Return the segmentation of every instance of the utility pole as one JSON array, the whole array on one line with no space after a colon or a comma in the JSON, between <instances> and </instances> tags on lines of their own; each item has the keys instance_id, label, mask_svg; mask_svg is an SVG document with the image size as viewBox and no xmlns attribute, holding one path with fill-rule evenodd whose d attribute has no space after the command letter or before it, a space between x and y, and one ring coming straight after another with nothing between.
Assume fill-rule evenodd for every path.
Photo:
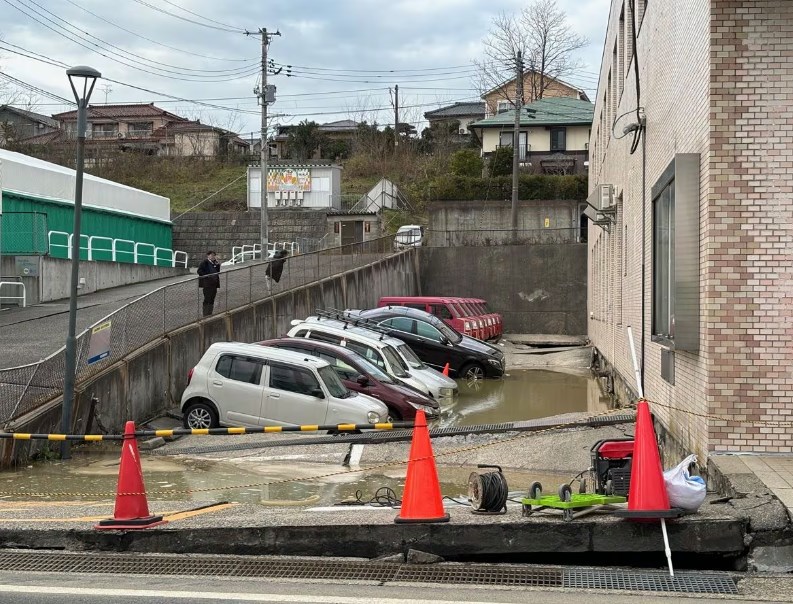
<instances>
[{"instance_id":1,"label":"utility pole","mask_svg":"<svg viewBox=\"0 0 793 604\"><path fill-rule=\"evenodd\" d=\"M267 257L269 238L269 230L267 204L268 195L267 188L267 166L269 151L267 141L267 112L268 104L275 101L275 87L267 86L268 64L268 49L270 41L274 36L281 36L280 32L269 33L266 28L260 29L262 50L261 67L261 73L262 83L261 88L253 90L259 97L261 105L260 162L260 206L260 236L263 259Z\"/></svg>"},{"instance_id":2,"label":"utility pole","mask_svg":"<svg viewBox=\"0 0 793 604\"><path fill-rule=\"evenodd\" d=\"M519 164L520 158L520 120L523 101L523 63L521 50L518 50L516 58L516 82L515 105L515 111L513 145L513 164L512 185L511 208L511 224L514 236L517 237L518 217Z\"/></svg>"},{"instance_id":3,"label":"utility pole","mask_svg":"<svg viewBox=\"0 0 793 604\"><path fill-rule=\"evenodd\" d=\"M399 90L398 85L395 85L394 104L395 126L394 128L395 130L394 134L395 138L395 148L398 147L399 139Z\"/></svg>"}]
</instances>

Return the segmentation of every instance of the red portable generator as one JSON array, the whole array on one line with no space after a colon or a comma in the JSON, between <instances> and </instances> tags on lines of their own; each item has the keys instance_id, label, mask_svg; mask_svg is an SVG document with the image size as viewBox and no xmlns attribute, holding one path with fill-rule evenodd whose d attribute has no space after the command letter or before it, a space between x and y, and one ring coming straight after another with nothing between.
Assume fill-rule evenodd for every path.
<instances>
[{"instance_id":1,"label":"red portable generator","mask_svg":"<svg viewBox=\"0 0 793 604\"><path fill-rule=\"evenodd\" d=\"M595 493L603 495L615 495L627 497L629 492L632 457L634 446L634 441L631 437L621 439L607 439L596 442L591 449L591 478Z\"/></svg>"}]
</instances>

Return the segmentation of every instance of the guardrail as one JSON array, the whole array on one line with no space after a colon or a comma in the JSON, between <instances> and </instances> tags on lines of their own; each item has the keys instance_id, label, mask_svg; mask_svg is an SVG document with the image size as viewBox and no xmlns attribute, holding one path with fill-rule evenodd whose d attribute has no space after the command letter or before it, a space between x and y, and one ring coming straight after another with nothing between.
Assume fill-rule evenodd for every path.
<instances>
[{"instance_id":1,"label":"guardrail","mask_svg":"<svg viewBox=\"0 0 793 604\"><path fill-rule=\"evenodd\" d=\"M202 319L202 298L196 275L173 284L159 288L117 310L90 326L78 336L76 345L77 367L76 385L80 384L139 348L168 333ZM360 267L393 254L393 235L378 239L285 258L281 279L277 282L266 278L269 262L246 264L220 271L221 286L215 301L214 313L220 314L316 281ZM65 347L42 360L22 366L0 369L0 423L6 423L62 395L65 363ZM92 327L110 322L110 354L103 361L87 365ZM14 358L10 353L2 358Z\"/></svg>"},{"instance_id":2,"label":"guardrail","mask_svg":"<svg viewBox=\"0 0 793 604\"><path fill-rule=\"evenodd\" d=\"M24 284L20 281L0 281L0 301L7 300L17 300L17 306L21 305L23 308L26 307L26 289ZM2 291L4 286L7 288L10 287L15 287L21 290L21 295L13 296L7 295L3 295Z\"/></svg>"},{"instance_id":3,"label":"guardrail","mask_svg":"<svg viewBox=\"0 0 793 604\"><path fill-rule=\"evenodd\" d=\"M101 236L80 234L80 252L86 251L88 261L105 260L105 258L97 258L96 254L108 254L112 262L128 262L158 266L166 266L187 268L187 253L182 251L159 247L151 243ZM71 259L72 255L73 233L58 231L48 231L48 244L51 254L56 257L63 257L62 254L53 254L53 249L65 248L66 252L65 259ZM66 243L53 243L55 237L66 237ZM121 249L121 244L131 246L130 250ZM98 246L99 242L109 242L108 246ZM151 263L143 262L143 258L151 258ZM82 246L85 240L86 245Z\"/></svg>"}]
</instances>

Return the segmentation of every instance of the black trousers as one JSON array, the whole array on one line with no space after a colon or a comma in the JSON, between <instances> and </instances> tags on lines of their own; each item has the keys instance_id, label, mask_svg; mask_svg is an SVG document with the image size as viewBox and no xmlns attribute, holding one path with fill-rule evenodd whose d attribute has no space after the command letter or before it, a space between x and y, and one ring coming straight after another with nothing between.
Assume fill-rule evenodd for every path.
<instances>
[{"instance_id":1,"label":"black trousers","mask_svg":"<svg viewBox=\"0 0 793 604\"><path fill-rule=\"evenodd\" d=\"M203 293L203 316L207 316L213 314L214 304L218 288L214 287L202 287Z\"/></svg>"}]
</instances>

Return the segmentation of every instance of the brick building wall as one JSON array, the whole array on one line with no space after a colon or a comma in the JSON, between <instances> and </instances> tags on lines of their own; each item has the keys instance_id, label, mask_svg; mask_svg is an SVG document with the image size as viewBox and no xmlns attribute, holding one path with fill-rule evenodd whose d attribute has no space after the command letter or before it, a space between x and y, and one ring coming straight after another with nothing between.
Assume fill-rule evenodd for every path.
<instances>
[{"instance_id":1,"label":"brick building wall","mask_svg":"<svg viewBox=\"0 0 793 604\"><path fill-rule=\"evenodd\" d=\"M790 429L752 426L727 427L726 421L704 417L714 414L739 420L773 419L793 413L791 366L793 327L791 319L791 191L793 120L791 109L793 4L784 0L652 3L636 19L642 106L646 115L645 147L630 155L631 135L620 139L611 135L612 126L618 137L634 115L619 117L636 108L636 86L630 29L630 2L613 0L600 81L613 83L598 90L590 148L590 191L598 184L614 184L619 207L610 232L589 224L589 335L601 353L626 382L636 388L625 326L632 325L640 360L643 349L645 396L658 404L652 410L682 447L705 457L709 451L790 452ZM699 230L700 350L692 352L675 351L674 385L661 378L661 345L651 341L653 246L651 186L679 153L697 153L700 159ZM641 292L644 286L644 318Z\"/></svg>"},{"instance_id":2,"label":"brick building wall","mask_svg":"<svg viewBox=\"0 0 793 604\"><path fill-rule=\"evenodd\" d=\"M516 78L512 81L490 92L483 97L486 105L486 115L491 116L497 113L498 102L506 100L513 102L516 96ZM554 80L549 83L543 92L543 98L558 97L580 98L580 91L563 83ZM531 76L527 73L524 77L524 103L530 103L537 100L537 95L532 93L533 88L532 83ZM539 86L539 79L534 86Z\"/></svg>"},{"instance_id":3,"label":"brick building wall","mask_svg":"<svg viewBox=\"0 0 793 604\"><path fill-rule=\"evenodd\" d=\"M709 285L709 310L706 328L713 365L707 389L712 413L742 422L793 420L793 213L793 3L788 0L721 0L711 2L711 133L710 150L711 172L707 216L710 227L707 261L702 266ZM713 451L793 452L792 428L715 422L711 423L710 444Z\"/></svg>"}]
</instances>

